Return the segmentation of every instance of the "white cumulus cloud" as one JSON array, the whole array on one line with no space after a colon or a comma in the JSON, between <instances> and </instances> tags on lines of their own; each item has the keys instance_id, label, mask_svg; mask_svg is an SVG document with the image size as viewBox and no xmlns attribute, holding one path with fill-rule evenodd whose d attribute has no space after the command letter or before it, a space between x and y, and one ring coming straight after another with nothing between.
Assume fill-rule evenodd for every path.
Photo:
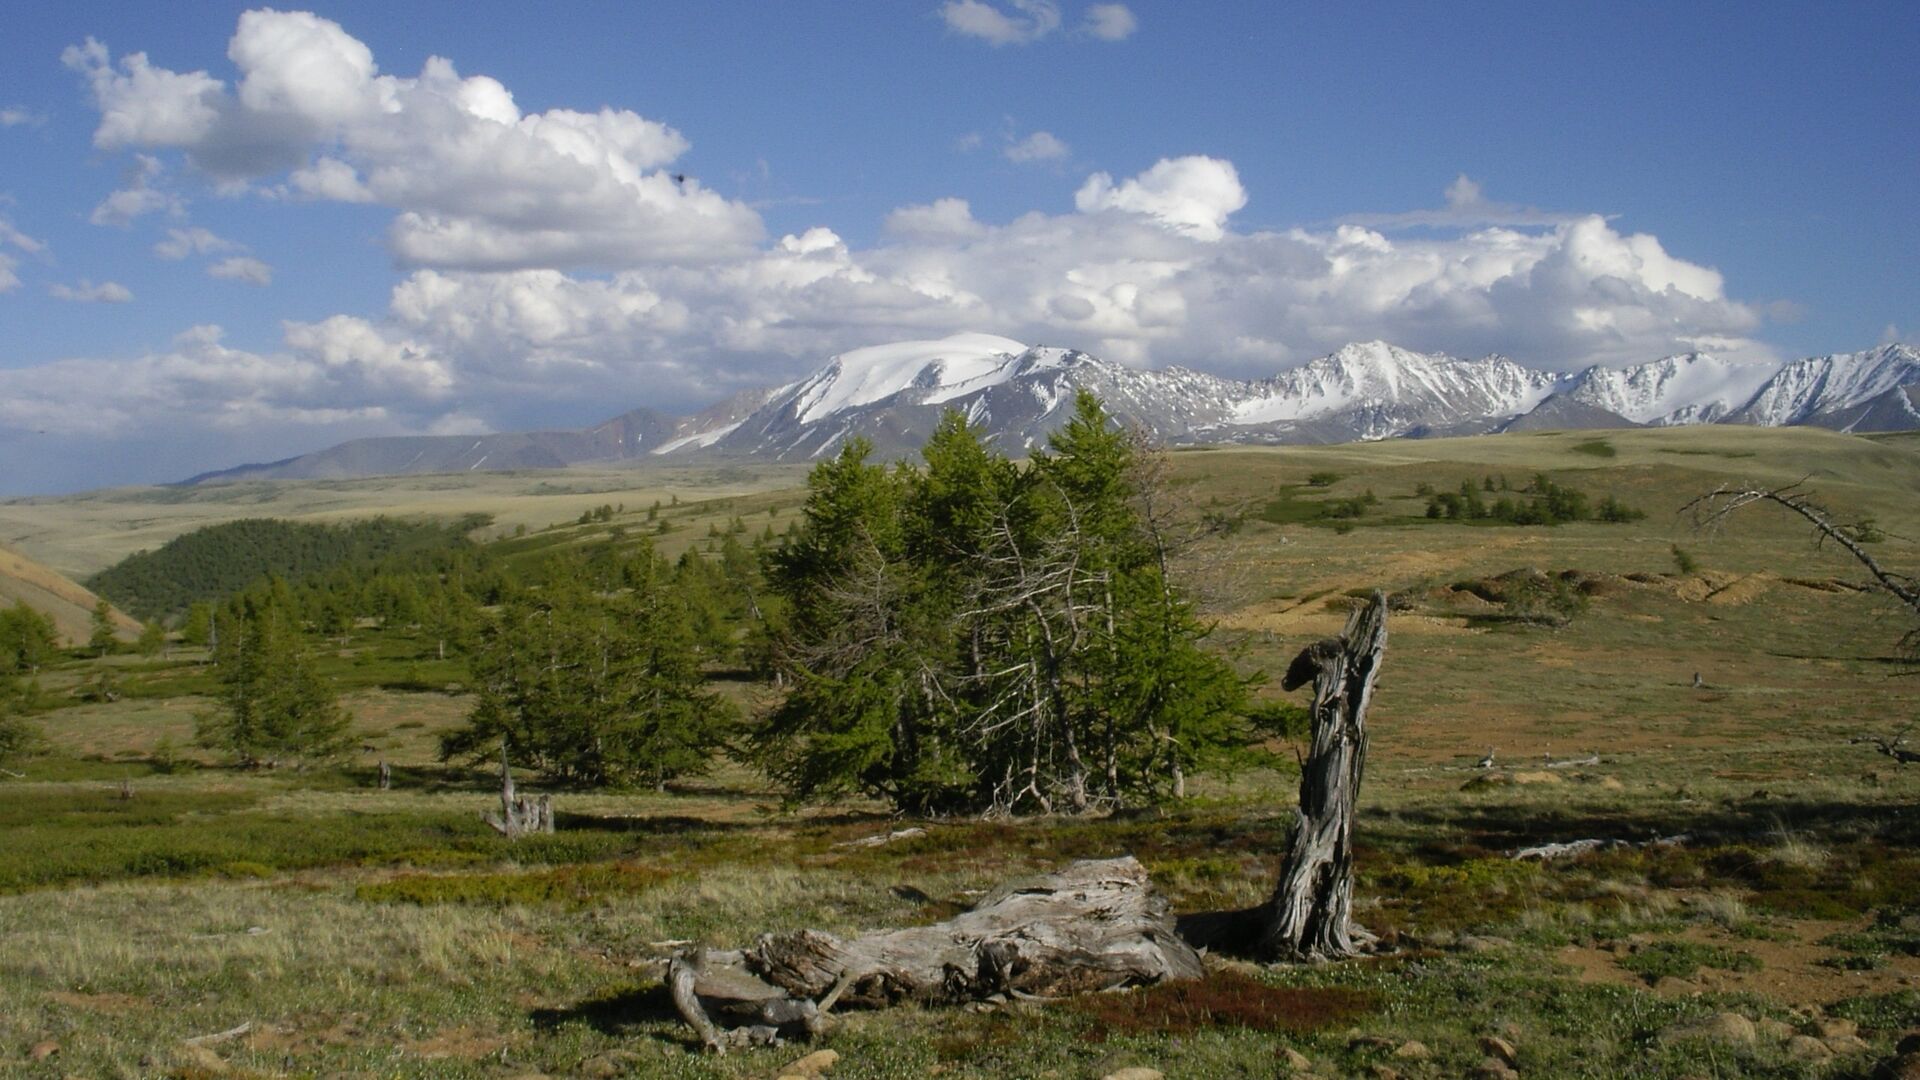
<instances>
[{"instance_id":1,"label":"white cumulus cloud","mask_svg":"<svg viewBox=\"0 0 1920 1080\"><path fill-rule=\"evenodd\" d=\"M962 35L977 38L995 46L1030 44L1056 31L1061 25L1060 7L1051 0L1008 0L1005 7L979 0L948 0L938 11L949 30Z\"/></svg>"},{"instance_id":2,"label":"white cumulus cloud","mask_svg":"<svg viewBox=\"0 0 1920 1080\"><path fill-rule=\"evenodd\" d=\"M133 294L124 286L112 281L96 284L83 277L75 284L54 283L49 286L49 294L58 299L73 302L114 303L126 303L133 300Z\"/></svg>"},{"instance_id":3,"label":"white cumulus cloud","mask_svg":"<svg viewBox=\"0 0 1920 1080\"><path fill-rule=\"evenodd\" d=\"M113 59L106 45L91 39L66 51L65 62L88 81L101 116L94 143L103 148L178 149L204 171L230 184L263 182L285 175L277 190L294 197L376 203L398 210L388 234L390 248L402 263L452 268L619 267L673 261L720 260L749 253L764 233L754 210L707 189L697 180L667 170L690 146L672 127L619 108L522 114L506 87L486 76L463 77L447 58L430 57L415 78L381 74L370 49L332 21L309 13L262 10L242 14L227 53L240 76L234 88L205 72L178 73L156 66L141 52ZM165 206L123 190L102 204L101 220L119 222Z\"/></svg>"},{"instance_id":4,"label":"white cumulus cloud","mask_svg":"<svg viewBox=\"0 0 1920 1080\"><path fill-rule=\"evenodd\" d=\"M90 214L89 221L93 225L128 227L134 219L150 213L165 212L177 216L184 210L180 197L154 187L165 171L164 164L157 158L140 153L126 175L124 187L109 194Z\"/></svg>"},{"instance_id":5,"label":"white cumulus cloud","mask_svg":"<svg viewBox=\"0 0 1920 1080\"><path fill-rule=\"evenodd\" d=\"M194 226L185 228L171 228L167 230L167 237L154 245L154 254L162 259L181 260L196 254L203 255L244 250L244 246L225 239L202 227Z\"/></svg>"},{"instance_id":6,"label":"white cumulus cloud","mask_svg":"<svg viewBox=\"0 0 1920 1080\"><path fill-rule=\"evenodd\" d=\"M215 279L231 280L259 286L270 285L272 280L272 268L262 260L249 256L231 256L207 267L207 274Z\"/></svg>"},{"instance_id":7,"label":"white cumulus cloud","mask_svg":"<svg viewBox=\"0 0 1920 1080\"><path fill-rule=\"evenodd\" d=\"M1124 3L1100 3L1089 6L1085 14L1084 29L1089 35L1104 41L1121 41L1131 36L1138 28L1137 17Z\"/></svg>"},{"instance_id":8,"label":"white cumulus cloud","mask_svg":"<svg viewBox=\"0 0 1920 1080\"><path fill-rule=\"evenodd\" d=\"M1105 171L1091 176L1075 194L1075 206L1083 213L1113 210L1145 215L1206 241L1221 238L1227 218L1246 204L1246 193L1231 162L1201 155L1161 160L1145 172L1116 185Z\"/></svg>"},{"instance_id":9,"label":"white cumulus cloud","mask_svg":"<svg viewBox=\"0 0 1920 1080\"><path fill-rule=\"evenodd\" d=\"M1053 162L1068 158L1071 152L1067 144L1049 132L1037 130L1023 138L1008 143L1003 152L1005 158L1016 163Z\"/></svg>"}]
</instances>

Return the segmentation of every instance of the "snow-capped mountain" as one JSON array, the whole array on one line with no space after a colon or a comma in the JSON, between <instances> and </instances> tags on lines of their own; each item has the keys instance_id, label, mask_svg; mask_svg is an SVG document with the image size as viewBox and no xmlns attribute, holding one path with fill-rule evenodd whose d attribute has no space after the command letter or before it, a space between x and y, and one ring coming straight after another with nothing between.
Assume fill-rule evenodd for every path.
<instances>
[{"instance_id":1,"label":"snow-capped mountain","mask_svg":"<svg viewBox=\"0 0 1920 1080\"><path fill-rule=\"evenodd\" d=\"M1180 369L1146 372L1126 368L1073 349L1026 345L1010 339L982 334L964 334L934 341L905 342L855 350L834 357L814 375L774 391L763 406L709 443L712 452L787 461L812 459L833 452L846 437L865 436L886 454L917 449L948 408L958 408L1000 444L1018 450L1042 441L1067 416L1075 390L1084 387L1098 394L1115 414L1158 431L1185 432L1226 419L1246 384Z\"/></svg>"},{"instance_id":2,"label":"snow-capped mountain","mask_svg":"<svg viewBox=\"0 0 1920 1080\"><path fill-rule=\"evenodd\" d=\"M758 411L700 444L714 453L806 461L833 452L847 437L865 436L884 454L909 452L921 443L947 407L960 409L994 441L1014 452L1040 443L1066 417L1075 388L1090 389L1120 418L1147 426L1168 442L1313 443L1567 427L1610 427L1734 422L1767 425L1812 423L1851 430L1920 429L1920 354L1903 345L1776 364L1736 362L1696 352L1622 369L1592 367L1568 373L1531 369L1499 355L1470 359L1414 352L1380 342L1358 343L1267 379L1239 382L1177 367L1151 371L1130 369L1069 348L1033 347L1000 336L965 334L935 341L905 342L842 353L809 378L776 390Z\"/></svg>"},{"instance_id":3,"label":"snow-capped mountain","mask_svg":"<svg viewBox=\"0 0 1920 1080\"><path fill-rule=\"evenodd\" d=\"M1147 427L1168 443L1316 443L1525 430L1737 423L1771 426L1806 424L1859 432L1920 429L1920 352L1904 344L1778 363L1742 363L1693 352L1620 369L1593 367L1568 373L1531 369L1498 355L1473 360L1413 352L1380 342L1352 344L1298 368L1261 380L1232 380L1178 367L1148 371L1129 368L1068 347L1034 346L988 334L968 333L931 341L901 342L842 352L802 381L738 395L694 416L667 419L642 409L580 432L361 440L300 458L198 477L196 481L555 466L593 460L744 457L805 462L833 453L851 436L867 437L883 457L911 453L921 445L947 408L959 409L997 445L1014 454L1039 445L1070 415L1075 390L1089 389L1120 419Z\"/></svg>"},{"instance_id":4,"label":"snow-capped mountain","mask_svg":"<svg viewBox=\"0 0 1920 1080\"><path fill-rule=\"evenodd\" d=\"M1532 370L1498 355L1471 361L1409 351L1381 342L1353 344L1298 368L1250 385L1254 392L1237 404L1228 422L1242 437L1255 431L1274 437L1274 441L1330 441L1319 438L1291 440L1282 437L1334 422L1337 429L1351 429L1353 438L1374 439L1479 425L1492 418L1525 414L1556 391L1560 376Z\"/></svg>"},{"instance_id":5,"label":"snow-capped mountain","mask_svg":"<svg viewBox=\"0 0 1920 1080\"><path fill-rule=\"evenodd\" d=\"M1849 422L1829 422L1840 414L1884 402L1893 412L1885 419L1894 421L1903 413L1908 419L1899 428L1920 427L1920 413L1914 413L1914 389L1920 386L1920 352L1909 346L1896 344L1862 352L1805 358L1785 364L1740 410L1733 419L1766 427L1809 423L1849 430L1886 430L1878 426L1859 427L1864 417L1855 417Z\"/></svg>"},{"instance_id":6,"label":"snow-capped mountain","mask_svg":"<svg viewBox=\"0 0 1920 1080\"><path fill-rule=\"evenodd\" d=\"M1571 399L1607 410L1639 424L1660 426L1719 422L1747 403L1778 370L1774 365L1735 363L1697 352L1662 359L1624 369L1592 367L1573 375L1565 391Z\"/></svg>"}]
</instances>

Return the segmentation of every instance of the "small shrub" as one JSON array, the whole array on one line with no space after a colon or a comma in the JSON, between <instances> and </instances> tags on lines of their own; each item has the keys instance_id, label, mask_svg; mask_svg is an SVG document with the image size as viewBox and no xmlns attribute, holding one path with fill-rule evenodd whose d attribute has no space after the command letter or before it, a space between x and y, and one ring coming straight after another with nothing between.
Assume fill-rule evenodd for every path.
<instances>
[{"instance_id":1,"label":"small shrub","mask_svg":"<svg viewBox=\"0 0 1920 1080\"><path fill-rule=\"evenodd\" d=\"M1695 557L1676 543L1671 548L1671 553L1678 571L1682 575L1693 575L1699 571L1699 563Z\"/></svg>"}]
</instances>

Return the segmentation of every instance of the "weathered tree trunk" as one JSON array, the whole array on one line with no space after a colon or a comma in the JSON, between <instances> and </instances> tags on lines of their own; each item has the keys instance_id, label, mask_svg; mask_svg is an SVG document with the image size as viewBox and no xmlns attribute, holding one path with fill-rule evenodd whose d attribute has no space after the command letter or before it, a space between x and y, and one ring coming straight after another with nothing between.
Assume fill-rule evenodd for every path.
<instances>
[{"instance_id":1,"label":"weathered tree trunk","mask_svg":"<svg viewBox=\"0 0 1920 1080\"><path fill-rule=\"evenodd\" d=\"M958 918L931 926L872 932L850 939L812 930L764 935L748 950L697 950L674 958L669 980L677 1008L713 1049L821 1031L827 1011L840 1000L874 1007L898 1002L949 1003L983 999L996 995L1045 997L1203 976L1199 955L1177 936L1167 900L1152 890L1145 869L1130 856L1116 859L1077 862L1058 873L999 888ZM713 1022L714 1014L740 1025L729 1029Z\"/></svg>"},{"instance_id":2,"label":"weathered tree trunk","mask_svg":"<svg viewBox=\"0 0 1920 1080\"><path fill-rule=\"evenodd\" d=\"M1365 942L1371 935L1351 922L1353 812L1364 769L1367 744L1365 717L1386 644L1387 600L1377 589L1368 602L1351 616L1341 638L1324 640L1303 650L1288 670L1282 687L1289 690L1312 682L1312 748L1301 777L1299 814L1292 829L1290 846L1275 892L1267 905L1257 951L1278 960L1335 959L1356 954L1355 938Z\"/></svg>"},{"instance_id":3,"label":"weathered tree trunk","mask_svg":"<svg viewBox=\"0 0 1920 1080\"><path fill-rule=\"evenodd\" d=\"M383 791L391 789L392 777L392 772L390 764L384 760L380 760L378 767L378 789Z\"/></svg>"},{"instance_id":4,"label":"weathered tree trunk","mask_svg":"<svg viewBox=\"0 0 1920 1080\"><path fill-rule=\"evenodd\" d=\"M509 767L506 748L502 746L501 796L502 812L497 815L490 813L483 815L488 824L510 840L529 834L553 834L554 822L550 796L517 796Z\"/></svg>"}]
</instances>

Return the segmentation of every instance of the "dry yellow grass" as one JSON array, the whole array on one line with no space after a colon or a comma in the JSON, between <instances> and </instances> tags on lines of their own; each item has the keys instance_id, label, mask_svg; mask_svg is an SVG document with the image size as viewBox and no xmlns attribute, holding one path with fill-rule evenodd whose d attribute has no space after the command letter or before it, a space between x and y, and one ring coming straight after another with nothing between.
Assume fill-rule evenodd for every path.
<instances>
[{"instance_id":1,"label":"dry yellow grass","mask_svg":"<svg viewBox=\"0 0 1920 1080\"><path fill-rule=\"evenodd\" d=\"M51 617L60 636L68 644L85 642L91 634L91 618L99 597L56 571L15 551L0 545L0 606L23 604ZM112 615L121 637L129 639L140 631L140 623L114 608Z\"/></svg>"}]
</instances>

